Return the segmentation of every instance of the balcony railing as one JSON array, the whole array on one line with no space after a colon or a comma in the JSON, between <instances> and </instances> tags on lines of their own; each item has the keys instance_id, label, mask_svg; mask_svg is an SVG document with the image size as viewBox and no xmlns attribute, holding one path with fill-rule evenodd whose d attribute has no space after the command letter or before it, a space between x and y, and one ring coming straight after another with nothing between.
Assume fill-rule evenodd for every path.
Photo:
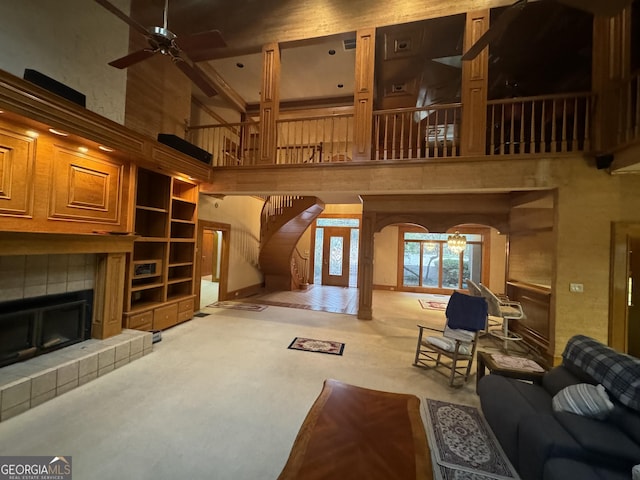
<instances>
[{"instance_id":1,"label":"balcony railing","mask_svg":"<svg viewBox=\"0 0 640 480\"><path fill-rule=\"evenodd\" d=\"M628 82L619 90L618 103L618 107L619 117L618 122L619 126L616 141L617 145L625 145L640 140L640 71L634 73Z\"/></svg>"},{"instance_id":2,"label":"balcony railing","mask_svg":"<svg viewBox=\"0 0 640 480\"><path fill-rule=\"evenodd\" d=\"M452 104L432 105L421 108L410 108L376 111L373 115L373 143L372 160L397 160L416 159L434 157L454 157L459 155L459 140L458 136L461 110L461 103Z\"/></svg>"},{"instance_id":3,"label":"balcony railing","mask_svg":"<svg viewBox=\"0 0 640 480\"><path fill-rule=\"evenodd\" d=\"M335 114L330 116L297 118L277 121L277 164L293 164L339 162L351 160L353 133L353 114Z\"/></svg>"},{"instance_id":4,"label":"balcony railing","mask_svg":"<svg viewBox=\"0 0 640 480\"><path fill-rule=\"evenodd\" d=\"M487 142L487 155L554 153L563 153L589 150L592 96L589 92L572 94L553 95L495 100L488 101L487 116L488 135Z\"/></svg>"},{"instance_id":5,"label":"balcony railing","mask_svg":"<svg viewBox=\"0 0 640 480\"><path fill-rule=\"evenodd\" d=\"M216 167L225 166L244 166L257 164L259 152L259 122L245 122L241 123L194 126L188 128L187 140L213 154L212 166Z\"/></svg>"},{"instance_id":6,"label":"balcony railing","mask_svg":"<svg viewBox=\"0 0 640 480\"><path fill-rule=\"evenodd\" d=\"M592 114L595 102L591 93L567 94L492 100L487 103L486 155L492 156L572 153L591 150ZM462 104L456 103L422 107L374 111L372 125L371 160L392 162L435 158L449 158L461 156L460 143ZM276 125L276 155L272 164L310 164L352 161L354 114L335 114L331 115L277 120ZM246 122L233 124L194 126L189 128L187 140L214 154L212 166L246 166L258 164L260 123ZM636 74L628 86L624 106L620 109L619 134L621 143L639 139L640 108L637 103L640 91L639 78Z\"/></svg>"}]
</instances>

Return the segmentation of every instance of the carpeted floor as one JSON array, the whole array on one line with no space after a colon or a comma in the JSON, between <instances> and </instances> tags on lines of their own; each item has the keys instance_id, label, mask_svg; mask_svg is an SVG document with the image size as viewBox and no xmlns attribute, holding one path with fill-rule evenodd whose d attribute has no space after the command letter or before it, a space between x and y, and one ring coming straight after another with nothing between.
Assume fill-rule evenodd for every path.
<instances>
[{"instance_id":1,"label":"carpeted floor","mask_svg":"<svg viewBox=\"0 0 640 480\"><path fill-rule=\"evenodd\" d=\"M0 442L0 455L72 455L74 478L100 480L127 478L163 480L179 478L229 480L275 479L283 468L299 428L328 377L359 386L478 406L473 377L464 388L450 389L444 376L434 371L426 371L412 366L419 322L442 328L444 313L420 308L416 294L375 291L372 321L359 321L355 316L275 307L259 312L214 308L202 309L208 316L191 320L164 331L162 341L154 345L153 353L0 424L0 438L11 440ZM293 352L286 347L296 335L307 338L339 340L347 345L342 356Z\"/></svg>"}]
</instances>

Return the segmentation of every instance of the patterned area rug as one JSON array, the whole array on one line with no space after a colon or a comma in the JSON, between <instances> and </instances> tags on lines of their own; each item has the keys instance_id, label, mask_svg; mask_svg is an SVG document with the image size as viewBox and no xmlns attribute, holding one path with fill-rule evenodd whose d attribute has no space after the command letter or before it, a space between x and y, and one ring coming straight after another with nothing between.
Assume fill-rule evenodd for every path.
<instances>
[{"instance_id":1,"label":"patterned area rug","mask_svg":"<svg viewBox=\"0 0 640 480\"><path fill-rule=\"evenodd\" d=\"M221 308L241 310L248 311L252 311L259 312L264 310L269 307L265 305L237 302L219 301L207 306L210 307Z\"/></svg>"},{"instance_id":2,"label":"patterned area rug","mask_svg":"<svg viewBox=\"0 0 640 480\"><path fill-rule=\"evenodd\" d=\"M345 344L340 342L332 341L320 340L298 337L296 337L288 347L289 349L316 352L342 356Z\"/></svg>"},{"instance_id":3,"label":"patterned area rug","mask_svg":"<svg viewBox=\"0 0 640 480\"><path fill-rule=\"evenodd\" d=\"M427 433L432 454L434 472L436 480L451 480L455 479L474 480L500 480L519 479L518 474L510 463L486 422L478 410L474 407L428 399L426 403L427 415Z\"/></svg>"}]
</instances>

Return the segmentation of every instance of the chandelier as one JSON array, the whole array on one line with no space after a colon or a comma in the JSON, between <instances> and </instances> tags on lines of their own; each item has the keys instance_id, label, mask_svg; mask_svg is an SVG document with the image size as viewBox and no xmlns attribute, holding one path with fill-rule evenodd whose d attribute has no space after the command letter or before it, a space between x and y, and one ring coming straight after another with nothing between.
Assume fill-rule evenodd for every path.
<instances>
[{"instance_id":1,"label":"chandelier","mask_svg":"<svg viewBox=\"0 0 640 480\"><path fill-rule=\"evenodd\" d=\"M447 242L448 248L454 253L458 254L465 250L467 241L466 236L462 235L457 231L455 231L454 235L449 235Z\"/></svg>"}]
</instances>

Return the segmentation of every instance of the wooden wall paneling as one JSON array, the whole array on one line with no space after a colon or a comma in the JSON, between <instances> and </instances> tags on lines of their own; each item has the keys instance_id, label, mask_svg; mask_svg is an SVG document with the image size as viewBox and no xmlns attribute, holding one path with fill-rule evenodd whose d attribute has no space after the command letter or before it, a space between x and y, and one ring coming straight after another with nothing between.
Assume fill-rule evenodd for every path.
<instances>
[{"instance_id":1,"label":"wooden wall paneling","mask_svg":"<svg viewBox=\"0 0 640 480\"><path fill-rule=\"evenodd\" d=\"M373 316L372 306L373 286L374 227L376 218L375 212L363 212L360 234L358 283L359 293L359 298L358 319L365 320L371 320Z\"/></svg>"},{"instance_id":2,"label":"wooden wall paneling","mask_svg":"<svg viewBox=\"0 0 640 480\"><path fill-rule=\"evenodd\" d=\"M122 320L124 293L124 284L126 264L126 255L122 253L111 253L100 256L96 272L94 312L94 318L92 324L92 337L102 339L119 334L122 330Z\"/></svg>"},{"instance_id":3,"label":"wooden wall paneling","mask_svg":"<svg viewBox=\"0 0 640 480\"><path fill-rule=\"evenodd\" d=\"M271 43L263 46L263 63L261 96L259 133L260 137L259 160L259 164L268 164L275 163L277 147L277 130L276 126L279 115L279 96L281 67L280 48L278 43Z\"/></svg>"},{"instance_id":4,"label":"wooden wall paneling","mask_svg":"<svg viewBox=\"0 0 640 480\"><path fill-rule=\"evenodd\" d=\"M488 51L486 47L475 59L463 62L461 97L463 106L461 119L460 138L460 147L461 155L485 155L486 143L486 129L488 78ZM489 28L489 9L467 13L464 40L464 51L468 50Z\"/></svg>"},{"instance_id":5,"label":"wooden wall paneling","mask_svg":"<svg viewBox=\"0 0 640 480\"><path fill-rule=\"evenodd\" d=\"M0 127L0 216L10 216L31 217L33 213L34 174L35 162L36 140L25 135Z\"/></svg>"},{"instance_id":6,"label":"wooden wall paneling","mask_svg":"<svg viewBox=\"0 0 640 480\"><path fill-rule=\"evenodd\" d=\"M598 97L598 108L594 110L592 128L593 148L596 152L609 149L616 145L619 123L619 112L624 112L629 101L625 98L626 89L620 88L621 82L629 77L631 40L631 9L627 8L613 17L594 16L592 59L592 90Z\"/></svg>"},{"instance_id":7,"label":"wooden wall paneling","mask_svg":"<svg viewBox=\"0 0 640 480\"><path fill-rule=\"evenodd\" d=\"M64 219L117 225L120 221L124 166L106 159L71 150L62 146L54 145L53 150L53 161L51 165L51 193L49 206L48 219Z\"/></svg>"},{"instance_id":8,"label":"wooden wall paneling","mask_svg":"<svg viewBox=\"0 0 640 480\"><path fill-rule=\"evenodd\" d=\"M506 293L510 300L520 302L524 311L526 316L524 319L511 322L510 327L517 333L521 334L527 342L537 346L543 352L547 354L547 360L551 360L553 354L550 341L551 335L551 327L550 323L551 311L551 290L518 282L507 282Z\"/></svg>"},{"instance_id":9,"label":"wooden wall paneling","mask_svg":"<svg viewBox=\"0 0 640 480\"><path fill-rule=\"evenodd\" d=\"M375 45L375 28L365 28L356 31L356 56L354 94L354 136L353 159L357 161L364 161L371 160L371 137L373 117L374 85Z\"/></svg>"}]
</instances>

